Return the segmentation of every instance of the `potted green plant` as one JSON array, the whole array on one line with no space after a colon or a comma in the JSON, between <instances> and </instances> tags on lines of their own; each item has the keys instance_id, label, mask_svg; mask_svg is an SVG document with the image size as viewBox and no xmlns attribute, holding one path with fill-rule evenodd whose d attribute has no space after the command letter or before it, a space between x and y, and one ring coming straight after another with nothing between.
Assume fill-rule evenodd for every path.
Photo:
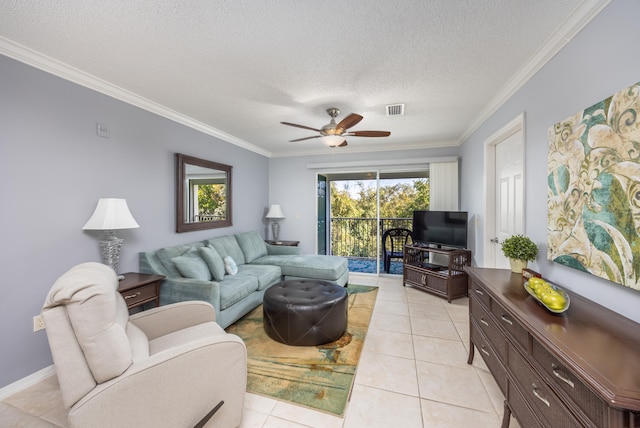
<instances>
[{"instance_id":1,"label":"potted green plant","mask_svg":"<svg viewBox=\"0 0 640 428\"><path fill-rule=\"evenodd\" d=\"M537 245L529 238L523 235L517 234L519 235L514 235L504 240L501 245L502 252L510 261L512 272L522 273L522 269L526 268L529 261L534 261L538 253Z\"/></svg>"}]
</instances>

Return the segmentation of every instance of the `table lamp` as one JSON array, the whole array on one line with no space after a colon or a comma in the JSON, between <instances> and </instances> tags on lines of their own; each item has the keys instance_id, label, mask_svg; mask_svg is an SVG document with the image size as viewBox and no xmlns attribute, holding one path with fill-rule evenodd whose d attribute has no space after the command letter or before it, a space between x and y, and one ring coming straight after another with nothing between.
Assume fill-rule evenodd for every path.
<instances>
[{"instance_id":1,"label":"table lamp","mask_svg":"<svg viewBox=\"0 0 640 428\"><path fill-rule=\"evenodd\" d=\"M117 265L119 261L119 256L124 240L116 236L116 230L125 229L138 228L139 226L128 209L127 203L125 199L108 198L100 198L93 214L87 223L83 226L83 230L101 230L105 231L105 239L100 241L100 247L102 263L112 268L117 274ZM120 280L125 276L118 275Z\"/></svg>"},{"instance_id":2,"label":"table lamp","mask_svg":"<svg viewBox=\"0 0 640 428\"><path fill-rule=\"evenodd\" d=\"M284 214L279 204L272 204L265 218L272 220L272 227L273 239L279 244L279 224L278 220L285 218Z\"/></svg>"}]
</instances>

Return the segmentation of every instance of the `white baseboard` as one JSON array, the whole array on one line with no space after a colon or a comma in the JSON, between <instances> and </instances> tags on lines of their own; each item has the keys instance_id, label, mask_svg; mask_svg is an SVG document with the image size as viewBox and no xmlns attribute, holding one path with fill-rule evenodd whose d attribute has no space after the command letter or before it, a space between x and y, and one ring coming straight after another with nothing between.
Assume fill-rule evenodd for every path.
<instances>
[{"instance_id":1,"label":"white baseboard","mask_svg":"<svg viewBox=\"0 0 640 428\"><path fill-rule=\"evenodd\" d=\"M55 374L55 368L53 364L30 375L4 387L0 389L0 401L1 401L33 385Z\"/></svg>"}]
</instances>

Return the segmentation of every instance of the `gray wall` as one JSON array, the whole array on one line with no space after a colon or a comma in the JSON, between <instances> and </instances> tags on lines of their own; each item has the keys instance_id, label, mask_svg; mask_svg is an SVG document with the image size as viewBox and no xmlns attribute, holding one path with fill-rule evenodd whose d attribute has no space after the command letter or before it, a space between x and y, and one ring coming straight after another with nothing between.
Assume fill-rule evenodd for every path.
<instances>
[{"instance_id":1,"label":"gray wall","mask_svg":"<svg viewBox=\"0 0 640 428\"><path fill-rule=\"evenodd\" d=\"M640 3L636 0L614 0L560 52L466 141L462 148L462 156L466 166L463 170L461 186L462 207L480 220L474 232L474 259L478 265L483 265L482 242L490 237L481 236L484 223L482 178L484 171L482 162L472 162L471 159L483 159L484 141L519 114L525 112L525 141L526 232L539 246L540 252L533 268L558 284L612 309L636 321L640 321L640 293L608 281L547 261L546 240L547 197L546 186L548 142L547 131L550 126L640 80L640 59L636 46L640 33L637 18L640 14Z\"/></svg>"},{"instance_id":2,"label":"gray wall","mask_svg":"<svg viewBox=\"0 0 640 428\"><path fill-rule=\"evenodd\" d=\"M98 245L101 233L81 230L101 197L124 197L141 228L119 232L119 236L125 239L119 266L121 272L138 271L137 252L239 231L263 230L263 214L268 205L268 159L148 112L79 86L7 58L0 55L0 185L2 237L0 241L2 269L0 308L0 335L3 349L0 361L0 388L52 364L45 332L32 333L32 316L39 314L46 295L55 279L75 264L87 261L100 261ZM180 234L175 234L174 181L174 155L176 151L233 165L233 227ZM96 122L108 124L111 134L109 139L96 137Z\"/></svg>"}]
</instances>

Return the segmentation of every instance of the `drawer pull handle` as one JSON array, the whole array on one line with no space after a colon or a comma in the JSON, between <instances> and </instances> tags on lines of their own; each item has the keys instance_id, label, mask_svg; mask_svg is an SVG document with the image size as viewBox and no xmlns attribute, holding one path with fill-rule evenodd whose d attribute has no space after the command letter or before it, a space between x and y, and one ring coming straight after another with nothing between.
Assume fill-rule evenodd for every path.
<instances>
[{"instance_id":1,"label":"drawer pull handle","mask_svg":"<svg viewBox=\"0 0 640 428\"><path fill-rule=\"evenodd\" d=\"M484 353L485 355L490 356L490 353L486 350L484 345L482 345L480 349L480 351Z\"/></svg>"},{"instance_id":2,"label":"drawer pull handle","mask_svg":"<svg viewBox=\"0 0 640 428\"><path fill-rule=\"evenodd\" d=\"M539 399L542 402L548 407L550 407L550 404L548 400L540 395L538 391L538 389L535 383L533 383L532 386L532 391L535 397Z\"/></svg>"},{"instance_id":3,"label":"drawer pull handle","mask_svg":"<svg viewBox=\"0 0 640 428\"><path fill-rule=\"evenodd\" d=\"M481 323L488 327L489 325L483 317L481 317L480 320Z\"/></svg>"},{"instance_id":4,"label":"drawer pull handle","mask_svg":"<svg viewBox=\"0 0 640 428\"><path fill-rule=\"evenodd\" d=\"M510 325L513 325L513 321L508 318L505 314L502 314L501 317L502 320Z\"/></svg>"},{"instance_id":5,"label":"drawer pull handle","mask_svg":"<svg viewBox=\"0 0 640 428\"><path fill-rule=\"evenodd\" d=\"M137 293L130 295L124 296L124 298L125 300L137 297L141 295L141 292L137 292Z\"/></svg>"},{"instance_id":6,"label":"drawer pull handle","mask_svg":"<svg viewBox=\"0 0 640 428\"><path fill-rule=\"evenodd\" d=\"M556 364L552 364L552 371L555 377L556 377L564 382L573 388L574 388L574 383L564 375L561 373L559 368Z\"/></svg>"},{"instance_id":7,"label":"drawer pull handle","mask_svg":"<svg viewBox=\"0 0 640 428\"><path fill-rule=\"evenodd\" d=\"M483 291L479 289L475 289L475 292L480 295L484 295Z\"/></svg>"}]
</instances>

